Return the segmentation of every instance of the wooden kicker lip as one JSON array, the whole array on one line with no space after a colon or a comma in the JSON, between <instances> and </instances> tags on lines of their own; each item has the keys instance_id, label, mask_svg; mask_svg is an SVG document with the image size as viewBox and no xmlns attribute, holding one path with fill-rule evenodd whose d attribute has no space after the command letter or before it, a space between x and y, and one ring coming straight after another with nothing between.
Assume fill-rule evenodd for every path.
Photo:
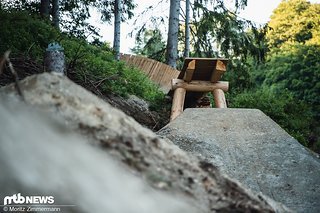
<instances>
[{"instance_id":1,"label":"wooden kicker lip","mask_svg":"<svg viewBox=\"0 0 320 213\"><path fill-rule=\"evenodd\" d=\"M211 80L211 82L215 82L220 80L222 75L226 71L226 67L228 62L228 59L222 58L186 58L184 62L183 68L178 77L180 79L184 79L185 76L188 69L189 63L194 60L195 62L195 68L192 77L189 81L194 80L204 80L206 81ZM222 69L220 68L225 67Z\"/></svg>"}]
</instances>

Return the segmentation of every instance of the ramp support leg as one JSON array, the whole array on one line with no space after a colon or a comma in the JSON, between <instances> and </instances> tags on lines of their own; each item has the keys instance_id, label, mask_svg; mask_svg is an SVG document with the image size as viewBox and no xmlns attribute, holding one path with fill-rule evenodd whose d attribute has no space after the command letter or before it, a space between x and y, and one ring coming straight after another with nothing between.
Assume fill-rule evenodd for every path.
<instances>
[{"instance_id":1,"label":"ramp support leg","mask_svg":"<svg viewBox=\"0 0 320 213\"><path fill-rule=\"evenodd\" d=\"M173 101L172 105L170 121L172 121L173 120L183 112L185 97L186 93L186 89L182 88L176 88L174 92Z\"/></svg>"},{"instance_id":2,"label":"ramp support leg","mask_svg":"<svg viewBox=\"0 0 320 213\"><path fill-rule=\"evenodd\" d=\"M212 91L214 98L214 100L216 108L227 108L227 106L224 92L222 92L224 91L220 89L216 89Z\"/></svg>"}]
</instances>

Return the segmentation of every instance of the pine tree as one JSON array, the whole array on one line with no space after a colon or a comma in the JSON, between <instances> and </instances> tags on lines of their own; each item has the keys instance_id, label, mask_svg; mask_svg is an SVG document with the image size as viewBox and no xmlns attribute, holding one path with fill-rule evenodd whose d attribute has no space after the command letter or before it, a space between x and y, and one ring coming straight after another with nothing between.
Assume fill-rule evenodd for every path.
<instances>
[{"instance_id":1,"label":"pine tree","mask_svg":"<svg viewBox=\"0 0 320 213\"><path fill-rule=\"evenodd\" d=\"M184 57L189 57L190 49L190 0L186 0L186 9L185 26L185 44Z\"/></svg>"},{"instance_id":2,"label":"pine tree","mask_svg":"<svg viewBox=\"0 0 320 213\"><path fill-rule=\"evenodd\" d=\"M59 5L59 0L53 0L52 3L52 15L53 19L52 17L53 25L58 29L59 29L60 19Z\"/></svg>"},{"instance_id":3,"label":"pine tree","mask_svg":"<svg viewBox=\"0 0 320 213\"><path fill-rule=\"evenodd\" d=\"M47 17L49 17L50 5L50 0L41 0L40 11L40 15L43 17L49 18Z\"/></svg>"},{"instance_id":4,"label":"pine tree","mask_svg":"<svg viewBox=\"0 0 320 213\"><path fill-rule=\"evenodd\" d=\"M114 9L115 7L114 14L114 35L113 48L115 52L115 58L116 60L120 60L120 34L121 16L121 0L115 0L115 2Z\"/></svg>"},{"instance_id":5,"label":"pine tree","mask_svg":"<svg viewBox=\"0 0 320 213\"><path fill-rule=\"evenodd\" d=\"M175 68L176 66L176 62L178 58L178 40L179 22L180 4L180 0L170 0L170 5L169 24L169 29L168 34L167 45L166 60L167 64Z\"/></svg>"}]
</instances>

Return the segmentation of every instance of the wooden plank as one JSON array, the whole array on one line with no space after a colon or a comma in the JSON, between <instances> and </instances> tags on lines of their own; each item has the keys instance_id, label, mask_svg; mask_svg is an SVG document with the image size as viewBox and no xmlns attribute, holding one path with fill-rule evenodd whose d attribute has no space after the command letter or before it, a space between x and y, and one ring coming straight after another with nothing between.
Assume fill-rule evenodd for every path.
<instances>
[{"instance_id":1,"label":"wooden plank","mask_svg":"<svg viewBox=\"0 0 320 213\"><path fill-rule=\"evenodd\" d=\"M156 81L158 82L162 82L163 78L167 72L168 68L167 66L163 66L162 64L162 69L161 70L156 77Z\"/></svg>"},{"instance_id":2,"label":"wooden plank","mask_svg":"<svg viewBox=\"0 0 320 213\"><path fill-rule=\"evenodd\" d=\"M207 58L186 58L181 72L178 77L179 79L183 79L188 65L190 61L195 60L196 60L196 64L194 73L192 79L193 80L199 80L210 81L212 76L212 72L215 70L217 61L219 60L223 62L226 65L228 61L227 59L223 59Z\"/></svg>"},{"instance_id":3,"label":"wooden plank","mask_svg":"<svg viewBox=\"0 0 320 213\"><path fill-rule=\"evenodd\" d=\"M183 88L178 88L174 91L172 107L171 112L170 121L174 120L177 117L183 112L185 96L186 92L187 91Z\"/></svg>"},{"instance_id":4,"label":"wooden plank","mask_svg":"<svg viewBox=\"0 0 320 213\"><path fill-rule=\"evenodd\" d=\"M158 63L154 62L150 64L150 67L148 67L149 71L148 72L148 77L152 80L154 80L150 77L154 74L153 73L157 71L156 66L157 68L157 64Z\"/></svg>"},{"instance_id":5,"label":"wooden plank","mask_svg":"<svg viewBox=\"0 0 320 213\"><path fill-rule=\"evenodd\" d=\"M183 88L187 90L187 91L200 92L211 92L215 90L216 89L221 89L226 92L229 88L229 82L223 81L219 81L215 83L213 83L209 81L192 81L188 83L183 80L179 79L172 79L172 89L174 90L178 88Z\"/></svg>"},{"instance_id":6,"label":"wooden plank","mask_svg":"<svg viewBox=\"0 0 320 213\"><path fill-rule=\"evenodd\" d=\"M155 70L151 69L154 67L155 62L151 60L148 59L148 62L146 68L148 70L148 74L149 74Z\"/></svg>"},{"instance_id":7,"label":"wooden plank","mask_svg":"<svg viewBox=\"0 0 320 213\"><path fill-rule=\"evenodd\" d=\"M137 62L136 63L139 68L141 68L144 61L142 57L138 56L137 58ZM144 70L143 70L144 72L146 71Z\"/></svg>"},{"instance_id":8,"label":"wooden plank","mask_svg":"<svg viewBox=\"0 0 320 213\"><path fill-rule=\"evenodd\" d=\"M174 69L167 65L157 61L150 59L144 57L126 54L122 54L121 56L121 60L126 62L126 64L139 68L143 72L147 75L149 79L150 79L160 86L161 89L166 93L168 93L171 87L171 79L176 78L177 78L180 72L178 70Z\"/></svg>"},{"instance_id":9,"label":"wooden plank","mask_svg":"<svg viewBox=\"0 0 320 213\"><path fill-rule=\"evenodd\" d=\"M183 81L189 82L191 81L195 70L196 60L191 60L193 61L190 61L187 68L183 79L185 80Z\"/></svg>"},{"instance_id":10,"label":"wooden plank","mask_svg":"<svg viewBox=\"0 0 320 213\"><path fill-rule=\"evenodd\" d=\"M162 80L162 83L167 90L168 91L172 90L171 89L171 80L177 78L180 72L177 70L170 67L169 72L166 76L166 78L163 82Z\"/></svg>"},{"instance_id":11,"label":"wooden plank","mask_svg":"<svg viewBox=\"0 0 320 213\"><path fill-rule=\"evenodd\" d=\"M121 55L120 59L126 62L130 61L129 60L129 56L126 54L121 54Z\"/></svg>"},{"instance_id":12,"label":"wooden plank","mask_svg":"<svg viewBox=\"0 0 320 213\"><path fill-rule=\"evenodd\" d=\"M169 83L170 86L171 83L171 79L176 78L177 78L178 75L174 76L173 70L171 69L169 69L166 73L165 77L162 82L165 83Z\"/></svg>"},{"instance_id":13,"label":"wooden plank","mask_svg":"<svg viewBox=\"0 0 320 213\"><path fill-rule=\"evenodd\" d=\"M210 81L212 82L216 82L220 80L222 76L226 71L226 65L223 61L219 60L218 61L217 59L215 68L211 76Z\"/></svg>"},{"instance_id":14,"label":"wooden plank","mask_svg":"<svg viewBox=\"0 0 320 213\"><path fill-rule=\"evenodd\" d=\"M218 108L227 108L227 106L224 92L222 91L224 90L219 89L215 89L212 93L214 97L215 107Z\"/></svg>"},{"instance_id":15,"label":"wooden plank","mask_svg":"<svg viewBox=\"0 0 320 213\"><path fill-rule=\"evenodd\" d=\"M162 69L162 63L161 62L157 62L155 66L152 74L151 79L156 79L156 78L159 73L160 72L164 71Z\"/></svg>"},{"instance_id":16,"label":"wooden plank","mask_svg":"<svg viewBox=\"0 0 320 213\"><path fill-rule=\"evenodd\" d=\"M151 71L150 68L150 62L148 60L144 60L144 62L141 67L141 68L139 69L144 70L145 74L148 75L149 75L150 71Z\"/></svg>"},{"instance_id":17,"label":"wooden plank","mask_svg":"<svg viewBox=\"0 0 320 213\"><path fill-rule=\"evenodd\" d=\"M160 63L159 63L157 64L156 65L154 69L153 69L151 77L150 75L150 79L151 79L156 82L159 83L158 79L157 78L159 74L159 72L163 71L161 70L161 66L162 67Z\"/></svg>"}]
</instances>

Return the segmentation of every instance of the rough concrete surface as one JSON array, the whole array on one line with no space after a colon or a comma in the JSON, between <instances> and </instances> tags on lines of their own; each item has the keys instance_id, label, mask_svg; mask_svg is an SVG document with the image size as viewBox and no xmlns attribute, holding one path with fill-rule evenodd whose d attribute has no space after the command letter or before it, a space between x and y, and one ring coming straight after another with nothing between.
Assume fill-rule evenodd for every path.
<instances>
[{"instance_id":1,"label":"rough concrete surface","mask_svg":"<svg viewBox=\"0 0 320 213\"><path fill-rule=\"evenodd\" d=\"M156 134L140 125L133 119L64 77L45 73L27 78L21 82L21 88L25 96L26 104L36 110L41 109L48 115L61 119L65 125L65 131L71 131L83 139L77 141L81 147L71 151L70 146L52 145L57 140L49 140L48 150L42 153L39 141L30 142L30 140L15 142L18 138L13 134L27 131L20 131L29 122L25 122L8 129L12 131L2 135L15 138L10 142L1 139L1 147L13 146L9 150L21 151L29 142L31 147L40 146L32 153L23 155L25 163L19 165L19 161L11 160L15 156L7 154L6 157L0 158L1 162L10 173L1 173L2 181L0 187L12 190L24 189L23 193L47 193L54 189L69 186L65 192L66 197L71 197L78 191L86 192L88 188L94 188L87 192L90 199L89 208L96 196L103 194L104 188L111 184L102 184L100 188L99 180L112 181L112 176L108 177L104 168L108 170L109 161L99 157L90 160L90 155L96 155L89 148L86 154L81 143L85 142L115 161L142 180L138 181L152 187L158 191L164 191L175 196L176 200L184 207L193 206L196 212L285 212L289 211L286 207L263 196L254 194L218 171L212 164L201 161L181 150L170 141L159 138ZM0 89L0 92L11 100L17 96L13 84ZM115 182L113 188L118 190L115 194L126 196L126 186L130 181ZM32 170L39 168L40 173L26 174L26 179L19 177L19 167L27 166ZM75 168L84 170L79 172L79 176L71 167L76 164L78 158L80 163ZM39 155L38 165L27 164ZM136 198L154 195L147 193L145 195L138 193ZM45 136L39 134L38 140L47 140ZM96 205L101 205L101 200L97 197ZM158 201L163 205L168 204L162 199ZM70 149L70 158L65 154ZM52 166L53 172L46 172ZM125 198L122 205L127 206ZM42 188L40 184L49 184ZM33 125L33 118L28 125ZM143 188L137 192L144 192ZM10 169L14 163L15 168ZM44 131L40 127L38 131ZM68 143L68 139L62 143ZM71 146L77 146L73 142ZM50 149L56 151L50 153ZM164 197L163 192L159 196ZM88 212L85 208L82 212ZM122 211L126 212L137 212L135 211ZM68 202L61 197L62 201ZM16 109L18 115L19 109ZM59 164L55 164L58 160ZM113 196L109 194L105 196Z\"/></svg>"},{"instance_id":2,"label":"rough concrete surface","mask_svg":"<svg viewBox=\"0 0 320 213\"><path fill-rule=\"evenodd\" d=\"M150 129L161 129L158 126L159 115L156 113L149 110L149 106L148 103L141 99L133 95L131 95L127 98L125 98L108 94L108 95L103 97L106 102L107 102L112 106L118 109L119 109L129 116L133 118L139 123L145 127L149 128Z\"/></svg>"},{"instance_id":3,"label":"rough concrete surface","mask_svg":"<svg viewBox=\"0 0 320 213\"><path fill-rule=\"evenodd\" d=\"M43 112L39 112L24 104L4 97L0 95L1 100L5 102L0 105L0 123L1 127L0 142L1 146L0 153L0 203L3 204L4 197L19 193L23 196L54 196L54 206L48 205L50 209L60 208L60 212L90 212L123 213L127 212L134 213L161 213L165 212L176 213L185 212L192 213L196 211L187 201L178 196L174 196L164 192L156 191L118 162L108 156L101 150L89 145L84 138L72 133L61 121L54 119ZM27 204L25 209L21 208L17 211L10 212L29 212L28 207L33 205ZM32 212L56 212L40 209ZM0 206L0 212L4 212L6 206ZM60 205L71 205L69 206L58 206Z\"/></svg>"},{"instance_id":4,"label":"rough concrete surface","mask_svg":"<svg viewBox=\"0 0 320 213\"><path fill-rule=\"evenodd\" d=\"M216 166L230 177L237 180L254 191L262 193L298 212L311 212L316 213L320 212L320 159L301 145L278 125L271 119L259 110L251 109L186 109L182 115L162 129L157 133L170 139L182 149L192 153L201 159L209 162Z\"/></svg>"}]
</instances>

